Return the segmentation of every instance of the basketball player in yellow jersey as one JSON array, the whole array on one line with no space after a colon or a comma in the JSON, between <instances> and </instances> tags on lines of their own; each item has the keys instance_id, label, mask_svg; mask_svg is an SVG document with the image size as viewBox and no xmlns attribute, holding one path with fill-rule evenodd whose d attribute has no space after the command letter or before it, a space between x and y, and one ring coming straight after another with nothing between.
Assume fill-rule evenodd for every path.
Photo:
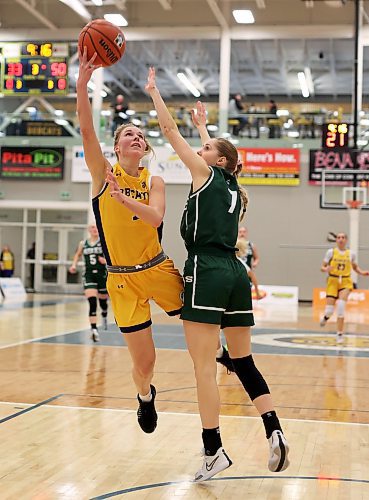
<instances>
[{"instance_id":1,"label":"basketball player in yellow jersey","mask_svg":"<svg viewBox=\"0 0 369 500\"><path fill-rule=\"evenodd\" d=\"M358 274L364 276L369 276L369 271L360 269L356 261L356 256L346 247L347 243L347 235L339 232L336 236L336 247L328 250L325 256L320 271L328 273L326 292L326 304L324 316L320 323L321 326L324 326L333 313L335 304L337 301L337 331L336 340L339 345L343 342L344 324L344 315L346 303L350 292L353 288L351 273L352 268Z\"/></svg>"},{"instance_id":2,"label":"basketball player in yellow jersey","mask_svg":"<svg viewBox=\"0 0 369 500\"><path fill-rule=\"evenodd\" d=\"M86 162L92 177L93 208L108 271L107 288L117 324L124 336L133 362L132 374L138 393L139 408L137 413L140 426L145 433L153 433L157 424L157 416L154 404L156 389L151 383L155 361L155 351L151 329L151 320L149 300L153 299L168 315L177 315L181 312L183 283L180 273L174 268L173 263L164 253L159 242L158 229L162 222L165 210L165 189L163 180L156 176L151 178L147 169L139 167L141 159L152 151L142 131L132 124L122 125L116 130L114 138L114 149L118 160L113 168L103 155L93 125L92 114L87 91L87 84L93 72L98 66L94 65L96 54L88 61L86 49L80 56L80 66L77 87L77 108Z\"/></svg>"}]
</instances>

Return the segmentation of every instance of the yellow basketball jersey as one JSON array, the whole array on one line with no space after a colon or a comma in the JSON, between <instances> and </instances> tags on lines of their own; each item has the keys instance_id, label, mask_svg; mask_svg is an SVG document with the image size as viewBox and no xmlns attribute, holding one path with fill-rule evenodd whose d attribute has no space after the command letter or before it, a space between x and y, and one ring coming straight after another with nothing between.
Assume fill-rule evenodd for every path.
<instances>
[{"instance_id":1,"label":"yellow basketball jersey","mask_svg":"<svg viewBox=\"0 0 369 500\"><path fill-rule=\"evenodd\" d=\"M332 258L329 264L333 269L328 273L332 276L343 277L351 277L351 257L350 250L346 249L344 253L341 253L338 248L334 248Z\"/></svg>"},{"instance_id":2,"label":"yellow basketball jersey","mask_svg":"<svg viewBox=\"0 0 369 500\"><path fill-rule=\"evenodd\" d=\"M161 246L159 242L157 229L138 218L134 213L118 202L111 196L108 184L106 184L100 194L93 199L93 208L103 250L108 265L131 266L149 261L161 252ZM146 168L139 168L139 177L133 177L127 174L117 162L113 168L113 173L120 187L122 193L144 204L149 205L150 175Z\"/></svg>"}]
</instances>

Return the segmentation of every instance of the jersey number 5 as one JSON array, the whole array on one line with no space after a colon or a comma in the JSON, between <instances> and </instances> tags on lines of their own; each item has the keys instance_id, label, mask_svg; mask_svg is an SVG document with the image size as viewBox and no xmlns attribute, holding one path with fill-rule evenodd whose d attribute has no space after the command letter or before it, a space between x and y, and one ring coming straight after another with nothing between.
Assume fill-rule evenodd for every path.
<instances>
[{"instance_id":1,"label":"jersey number 5","mask_svg":"<svg viewBox=\"0 0 369 500\"><path fill-rule=\"evenodd\" d=\"M97 261L96 256L97 255L91 254L89 257L90 264L92 265L96 265Z\"/></svg>"}]
</instances>

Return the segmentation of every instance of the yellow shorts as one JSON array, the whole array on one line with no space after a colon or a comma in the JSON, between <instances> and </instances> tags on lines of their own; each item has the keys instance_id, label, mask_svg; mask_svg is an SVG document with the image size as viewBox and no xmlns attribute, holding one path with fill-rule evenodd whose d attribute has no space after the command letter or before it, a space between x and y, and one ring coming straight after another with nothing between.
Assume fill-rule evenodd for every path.
<instances>
[{"instance_id":1,"label":"yellow shorts","mask_svg":"<svg viewBox=\"0 0 369 500\"><path fill-rule=\"evenodd\" d=\"M353 288L353 283L351 277L340 277L328 276L327 280L326 295L327 297L338 298L338 295L341 290L346 289L352 290Z\"/></svg>"},{"instance_id":2,"label":"yellow shorts","mask_svg":"<svg viewBox=\"0 0 369 500\"><path fill-rule=\"evenodd\" d=\"M154 300L168 315L173 316L178 315L181 311L182 306L183 284L183 279L179 272L175 267L171 259L167 259L159 265L146 270L134 273L109 273L107 280L107 288L111 302L117 325L123 333L129 333L141 330L151 325L151 314L149 300Z\"/></svg>"}]
</instances>

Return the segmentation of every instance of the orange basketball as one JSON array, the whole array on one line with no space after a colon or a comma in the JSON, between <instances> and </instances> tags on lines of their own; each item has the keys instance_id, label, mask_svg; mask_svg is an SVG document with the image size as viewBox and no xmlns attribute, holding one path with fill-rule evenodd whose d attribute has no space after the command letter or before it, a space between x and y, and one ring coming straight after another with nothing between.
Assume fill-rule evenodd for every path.
<instances>
[{"instance_id":1,"label":"orange basketball","mask_svg":"<svg viewBox=\"0 0 369 500\"><path fill-rule=\"evenodd\" d=\"M96 51L97 56L94 62L95 65L110 66L116 63L123 55L125 50L126 44L125 38L123 33L119 27L103 19L98 19L90 22L83 28L79 35L78 42L78 46L82 54L85 46L87 49L87 56L89 60Z\"/></svg>"}]
</instances>

